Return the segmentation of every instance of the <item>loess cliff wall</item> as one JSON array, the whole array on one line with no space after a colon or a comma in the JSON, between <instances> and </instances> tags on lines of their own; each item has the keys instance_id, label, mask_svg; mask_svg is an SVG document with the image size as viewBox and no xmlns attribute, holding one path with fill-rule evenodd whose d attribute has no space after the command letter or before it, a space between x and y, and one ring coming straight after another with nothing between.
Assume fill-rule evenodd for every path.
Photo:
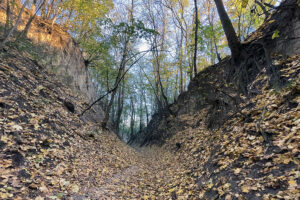
<instances>
[{"instance_id":1,"label":"loess cliff wall","mask_svg":"<svg viewBox=\"0 0 300 200\"><path fill-rule=\"evenodd\" d=\"M97 90L89 74L82 52L70 34L65 31L62 26L43 19L38 16L36 16L30 27L27 37L34 44L25 50L30 53L39 64L46 66L49 71L56 74L58 79L68 86L71 89L78 94L82 94L91 102L97 98ZM91 120L100 122L104 115L101 106L95 106L91 111L87 113L87 117ZM22 16L22 20L17 29L20 31L24 30L26 23L31 15L30 10L26 9ZM4 25L6 18L6 1L2 1L0 4L0 23ZM16 18L17 11L13 11L13 17Z\"/></svg>"}]
</instances>

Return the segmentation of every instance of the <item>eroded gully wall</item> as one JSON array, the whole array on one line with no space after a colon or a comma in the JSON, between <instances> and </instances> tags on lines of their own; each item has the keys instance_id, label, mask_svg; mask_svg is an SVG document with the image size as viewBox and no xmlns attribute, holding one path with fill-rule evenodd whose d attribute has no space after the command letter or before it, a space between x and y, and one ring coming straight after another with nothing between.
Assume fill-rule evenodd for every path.
<instances>
[{"instance_id":1,"label":"eroded gully wall","mask_svg":"<svg viewBox=\"0 0 300 200\"><path fill-rule=\"evenodd\" d=\"M60 80L74 91L74 92L83 94L91 102L97 98L97 91L95 86L91 79L84 61L84 58L81 51L71 36L64 30L62 26L55 24L52 25L51 21L48 21L36 16L29 30L27 37L33 42L34 46L26 50L29 51L40 64L47 67L49 71L55 73ZM86 116L91 120L100 122L103 118L104 114L102 108L99 106L95 106ZM6 1L2 1L0 4L0 23L4 24L6 20ZM30 10L26 9L22 17L21 23L18 27L19 31L23 30L30 16ZM15 10L13 13L13 18L16 18L15 14L19 12Z\"/></svg>"}]
</instances>

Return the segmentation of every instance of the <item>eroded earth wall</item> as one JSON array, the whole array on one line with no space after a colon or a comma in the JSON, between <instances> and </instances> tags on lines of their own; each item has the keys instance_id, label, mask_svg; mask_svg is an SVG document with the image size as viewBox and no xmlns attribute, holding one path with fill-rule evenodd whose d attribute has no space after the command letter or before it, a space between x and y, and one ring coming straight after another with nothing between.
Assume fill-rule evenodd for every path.
<instances>
[{"instance_id":1,"label":"eroded earth wall","mask_svg":"<svg viewBox=\"0 0 300 200\"><path fill-rule=\"evenodd\" d=\"M38 16L36 16L30 28L27 37L33 42L34 46L27 47L26 51L33 55L35 60L37 60L41 65L46 66L50 72L54 72L60 80L74 91L74 92L83 94L91 102L97 98L97 90L89 74L87 66L85 65L85 61L81 51L71 36L59 24L54 24L50 21L42 19ZM89 119L95 121L101 121L104 115L101 106L96 106L87 114ZM6 1L1 1L0 6L0 23L4 24L6 20ZM22 17L21 23L18 27L19 31L23 30L31 14L29 10L26 9ZM16 15L17 11L14 11L13 14Z\"/></svg>"}]
</instances>

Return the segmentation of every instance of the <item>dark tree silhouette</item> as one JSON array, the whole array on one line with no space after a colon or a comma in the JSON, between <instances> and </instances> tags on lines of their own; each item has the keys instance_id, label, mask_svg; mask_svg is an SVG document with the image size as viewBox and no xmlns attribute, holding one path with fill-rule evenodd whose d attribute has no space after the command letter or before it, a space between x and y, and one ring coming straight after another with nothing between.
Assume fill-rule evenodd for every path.
<instances>
[{"instance_id":1,"label":"dark tree silhouette","mask_svg":"<svg viewBox=\"0 0 300 200\"><path fill-rule=\"evenodd\" d=\"M214 0L216 5L221 22L227 39L229 48L230 48L233 60L235 62L239 59L240 55L241 48L241 44L234 29L230 19L226 11L223 3L222 0Z\"/></svg>"}]
</instances>

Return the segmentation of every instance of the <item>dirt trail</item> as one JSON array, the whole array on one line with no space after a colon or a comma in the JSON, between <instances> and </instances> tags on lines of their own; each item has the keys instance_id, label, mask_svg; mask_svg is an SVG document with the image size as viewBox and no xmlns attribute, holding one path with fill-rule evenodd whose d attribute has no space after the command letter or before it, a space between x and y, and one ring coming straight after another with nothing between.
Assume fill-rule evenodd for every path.
<instances>
[{"instance_id":1,"label":"dirt trail","mask_svg":"<svg viewBox=\"0 0 300 200\"><path fill-rule=\"evenodd\" d=\"M121 160L123 155L132 165L112 173L103 181L103 177L99 176L92 181L94 186L86 185L83 190L83 195L74 195L73 198L78 200L87 198L96 199L168 199L176 196L174 191L178 189L178 177L182 176L183 172L185 171L180 163L178 163L172 153L163 150L157 147L139 149L135 150L133 155L128 153L134 151L128 146L122 149L124 154L119 154ZM97 162L93 164L97 167Z\"/></svg>"}]
</instances>

